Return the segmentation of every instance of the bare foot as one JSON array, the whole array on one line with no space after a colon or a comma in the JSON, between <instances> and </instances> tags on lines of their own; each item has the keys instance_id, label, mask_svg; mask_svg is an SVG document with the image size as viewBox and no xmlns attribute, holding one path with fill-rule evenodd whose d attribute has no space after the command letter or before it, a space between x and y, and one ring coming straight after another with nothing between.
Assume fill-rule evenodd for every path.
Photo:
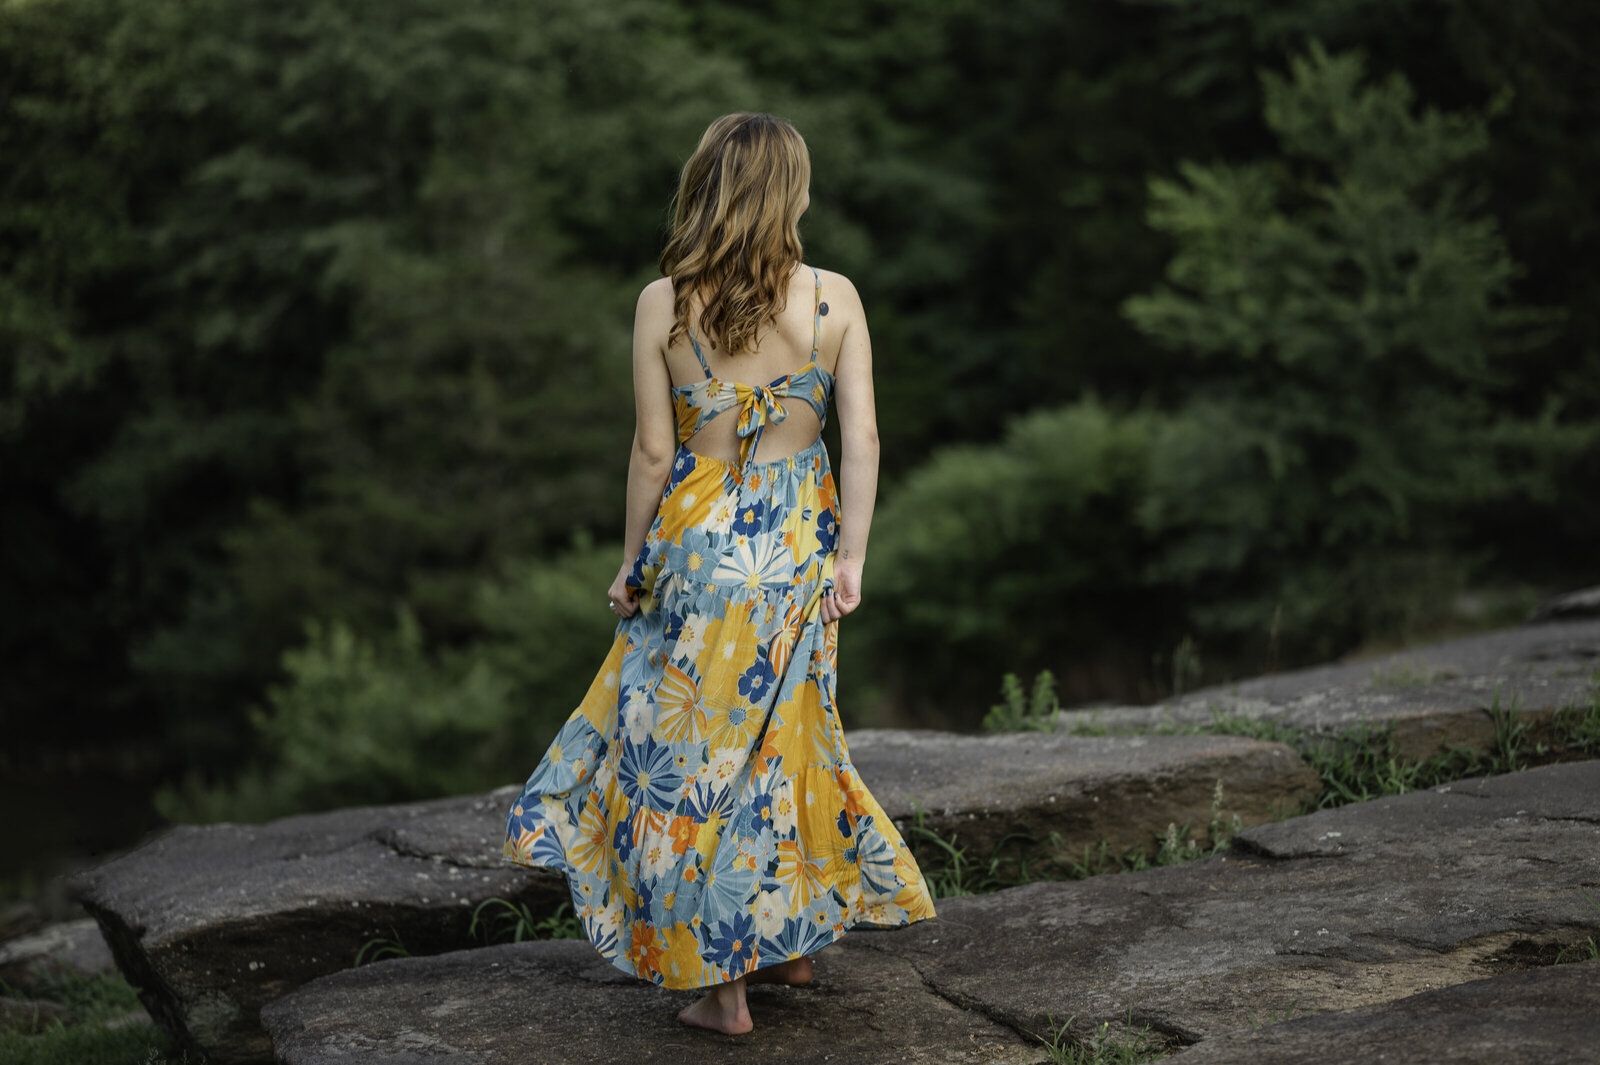
<instances>
[{"instance_id":1,"label":"bare foot","mask_svg":"<svg viewBox=\"0 0 1600 1065\"><path fill-rule=\"evenodd\" d=\"M769 983L799 986L807 984L811 981L813 974L812 960L808 957L801 957L778 964L755 970L746 977L748 984Z\"/></svg>"},{"instance_id":2,"label":"bare foot","mask_svg":"<svg viewBox=\"0 0 1600 1065\"><path fill-rule=\"evenodd\" d=\"M679 1012L678 1019L684 1024L702 1027L732 1035L746 1033L752 1030L753 1024L747 1008L744 990L745 979L741 977L728 983L716 985L706 995Z\"/></svg>"}]
</instances>

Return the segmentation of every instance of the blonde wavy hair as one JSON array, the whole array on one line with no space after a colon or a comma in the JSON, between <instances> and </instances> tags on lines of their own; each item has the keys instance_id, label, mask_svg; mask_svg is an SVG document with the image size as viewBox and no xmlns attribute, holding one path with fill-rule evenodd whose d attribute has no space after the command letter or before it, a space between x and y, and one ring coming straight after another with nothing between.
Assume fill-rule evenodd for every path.
<instances>
[{"instance_id":1,"label":"blonde wavy hair","mask_svg":"<svg viewBox=\"0 0 1600 1065\"><path fill-rule=\"evenodd\" d=\"M806 204L810 178L810 158L805 142L791 123L764 113L741 112L722 116L710 124L682 171L674 203L672 232L658 262L663 275L671 277L674 288L674 323L666 342L673 343L688 330L690 299L697 294L704 301L698 322L702 335L732 354L752 348L759 328L785 308L788 278L803 256L797 222Z\"/></svg>"}]
</instances>

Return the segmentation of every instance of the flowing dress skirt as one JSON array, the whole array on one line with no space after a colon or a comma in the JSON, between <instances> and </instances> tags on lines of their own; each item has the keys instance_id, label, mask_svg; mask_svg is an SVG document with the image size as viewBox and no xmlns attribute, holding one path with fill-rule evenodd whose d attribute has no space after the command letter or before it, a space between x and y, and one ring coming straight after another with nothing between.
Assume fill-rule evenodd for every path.
<instances>
[{"instance_id":1,"label":"flowing dress skirt","mask_svg":"<svg viewBox=\"0 0 1600 1065\"><path fill-rule=\"evenodd\" d=\"M935 916L916 860L851 763L835 703L836 625L820 621L820 599L830 587L839 513L828 454L820 440L788 458L743 466L680 448L657 515L628 583L641 589L640 610L619 622L610 652L582 702L565 723L510 810L502 859L513 864L557 868L568 877L575 912L600 955L622 969L667 988L699 988L818 951L858 923L892 927Z\"/></svg>"}]
</instances>

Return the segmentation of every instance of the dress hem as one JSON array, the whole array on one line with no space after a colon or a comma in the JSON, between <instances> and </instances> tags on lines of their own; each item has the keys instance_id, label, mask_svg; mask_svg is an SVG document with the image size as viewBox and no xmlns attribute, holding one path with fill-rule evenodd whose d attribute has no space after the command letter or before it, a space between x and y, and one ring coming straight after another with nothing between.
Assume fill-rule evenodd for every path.
<instances>
[{"instance_id":1,"label":"dress hem","mask_svg":"<svg viewBox=\"0 0 1600 1065\"><path fill-rule=\"evenodd\" d=\"M919 917L910 917L906 920L892 924L881 924L861 917L844 923L841 929L831 929L827 940L819 942L812 952L801 957L809 957L837 943L844 935L858 927L895 930L938 917L936 912ZM608 964L645 984L676 991L694 991L717 987L732 980L717 983L685 984L678 986L664 980L658 984L638 974L633 965L619 963L627 960L620 954L617 959L609 959L595 947L597 955ZM544 869L560 874L566 880L566 875L559 866L524 862L502 855L500 859L501 864L530 869ZM739 977L748 977L751 973L795 960L789 956L752 967ZM585 940L594 945L585 934Z\"/></svg>"}]
</instances>

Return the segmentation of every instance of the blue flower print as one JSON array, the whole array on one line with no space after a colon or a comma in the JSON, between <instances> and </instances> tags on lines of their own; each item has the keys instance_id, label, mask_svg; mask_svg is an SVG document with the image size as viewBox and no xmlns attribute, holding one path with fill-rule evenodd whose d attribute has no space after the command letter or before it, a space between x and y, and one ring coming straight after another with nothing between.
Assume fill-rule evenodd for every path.
<instances>
[{"instance_id":1,"label":"blue flower print","mask_svg":"<svg viewBox=\"0 0 1600 1065\"><path fill-rule=\"evenodd\" d=\"M755 795L750 801L748 808L748 819L752 838L758 838L763 830L770 830L773 826L773 818L772 813L775 802L774 797L770 793L762 792Z\"/></svg>"},{"instance_id":2,"label":"blue flower print","mask_svg":"<svg viewBox=\"0 0 1600 1065\"><path fill-rule=\"evenodd\" d=\"M632 823L630 818L619 818L613 834L613 847L620 862L626 862L633 848L632 835Z\"/></svg>"},{"instance_id":3,"label":"blue flower print","mask_svg":"<svg viewBox=\"0 0 1600 1065\"><path fill-rule=\"evenodd\" d=\"M618 950L618 939L616 930L607 928L599 915L584 918L583 922L586 935L597 950L605 954L615 954Z\"/></svg>"},{"instance_id":4,"label":"blue flower print","mask_svg":"<svg viewBox=\"0 0 1600 1065\"><path fill-rule=\"evenodd\" d=\"M731 786L726 783L719 785L712 781L699 781L694 786L687 798L683 812L701 822L708 821L714 815L724 816L729 814L737 797Z\"/></svg>"},{"instance_id":5,"label":"blue flower print","mask_svg":"<svg viewBox=\"0 0 1600 1065\"><path fill-rule=\"evenodd\" d=\"M647 542L640 550L636 556L632 567L624 582L626 587L631 590L643 591L645 580L644 570L650 553L650 546Z\"/></svg>"},{"instance_id":6,"label":"blue flower print","mask_svg":"<svg viewBox=\"0 0 1600 1065\"><path fill-rule=\"evenodd\" d=\"M757 943L752 915L735 911L730 920L717 922L716 931L708 937L707 947L711 961L733 973L744 973L754 955Z\"/></svg>"},{"instance_id":7,"label":"blue flower print","mask_svg":"<svg viewBox=\"0 0 1600 1065\"><path fill-rule=\"evenodd\" d=\"M655 889L650 879L641 877L636 882L637 906L635 912L639 915L651 920L659 920L659 915L654 912Z\"/></svg>"},{"instance_id":8,"label":"blue flower print","mask_svg":"<svg viewBox=\"0 0 1600 1065\"><path fill-rule=\"evenodd\" d=\"M694 453L685 448L680 448L668 479L664 494L669 495L695 469L697 460Z\"/></svg>"},{"instance_id":9,"label":"blue flower print","mask_svg":"<svg viewBox=\"0 0 1600 1065\"><path fill-rule=\"evenodd\" d=\"M731 527L735 533L753 537L759 534L764 526L766 511L766 503L759 499L740 502Z\"/></svg>"},{"instance_id":10,"label":"blue flower print","mask_svg":"<svg viewBox=\"0 0 1600 1065\"><path fill-rule=\"evenodd\" d=\"M826 554L833 552L837 541L838 526L835 513L830 509L823 509L818 516L816 527L816 535L821 553Z\"/></svg>"},{"instance_id":11,"label":"blue flower print","mask_svg":"<svg viewBox=\"0 0 1600 1065\"><path fill-rule=\"evenodd\" d=\"M749 913L758 880L756 872L729 861L724 864L720 855L706 879L702 895L704 912L715 913Z\"/></svg>"},{"instance_id":12,"label":"blue flower print","mask_svg":"<svg viewBox=\"0 0 1600 1065\"><path fill-rule=\"evenodd\" d=\"M761 648L754 663L740 677L738 688L740 694L753 704L760 704L765 698L769 687L777 677L771 667L767 649Z\"/></svg>"},{"instance_id":13,"label":"blue flower print","mask_svg":"<svg viewBox=\"0 0 1600 1065\"><path fill-rule=\"evenodd\" d=\"M665 543L663 551L665 569L672 574L685 574L692 578L703 578L715 570L718 560L718 549L709 535L701 529L690 528L683 531L679 541ZM692 600L680 600L681 612L686 613L698 612L701 606L710 606L713 600L697 603Z\"/></svg>"},{"instance_id":14,"label":"blue flower print","mask_svg":"<svg viewBox=\"0 0 1600 1065\"><path fill-rule=\"evenodd\" d=\"M762 939L761 950L767 960L790 959L814 953L833 940L832 924L815 921L803 913L787 920L782 929L775 937Z\"/></svg>"},{"instance_id":15,"label":"blue flower print","mask_svg":"<svg viewBox=\"0 0 1600 1065\"><path fill-rule=\"evenodd\" d=\"M672 808L676 803L684 778L675 765L674 753L670 744L658 742L653 736L647 736L642 744L625 742L618 765L617 774L618 785L630 801L637 807L646 807L659 810Z\"/></svg>"}]
</instances>

